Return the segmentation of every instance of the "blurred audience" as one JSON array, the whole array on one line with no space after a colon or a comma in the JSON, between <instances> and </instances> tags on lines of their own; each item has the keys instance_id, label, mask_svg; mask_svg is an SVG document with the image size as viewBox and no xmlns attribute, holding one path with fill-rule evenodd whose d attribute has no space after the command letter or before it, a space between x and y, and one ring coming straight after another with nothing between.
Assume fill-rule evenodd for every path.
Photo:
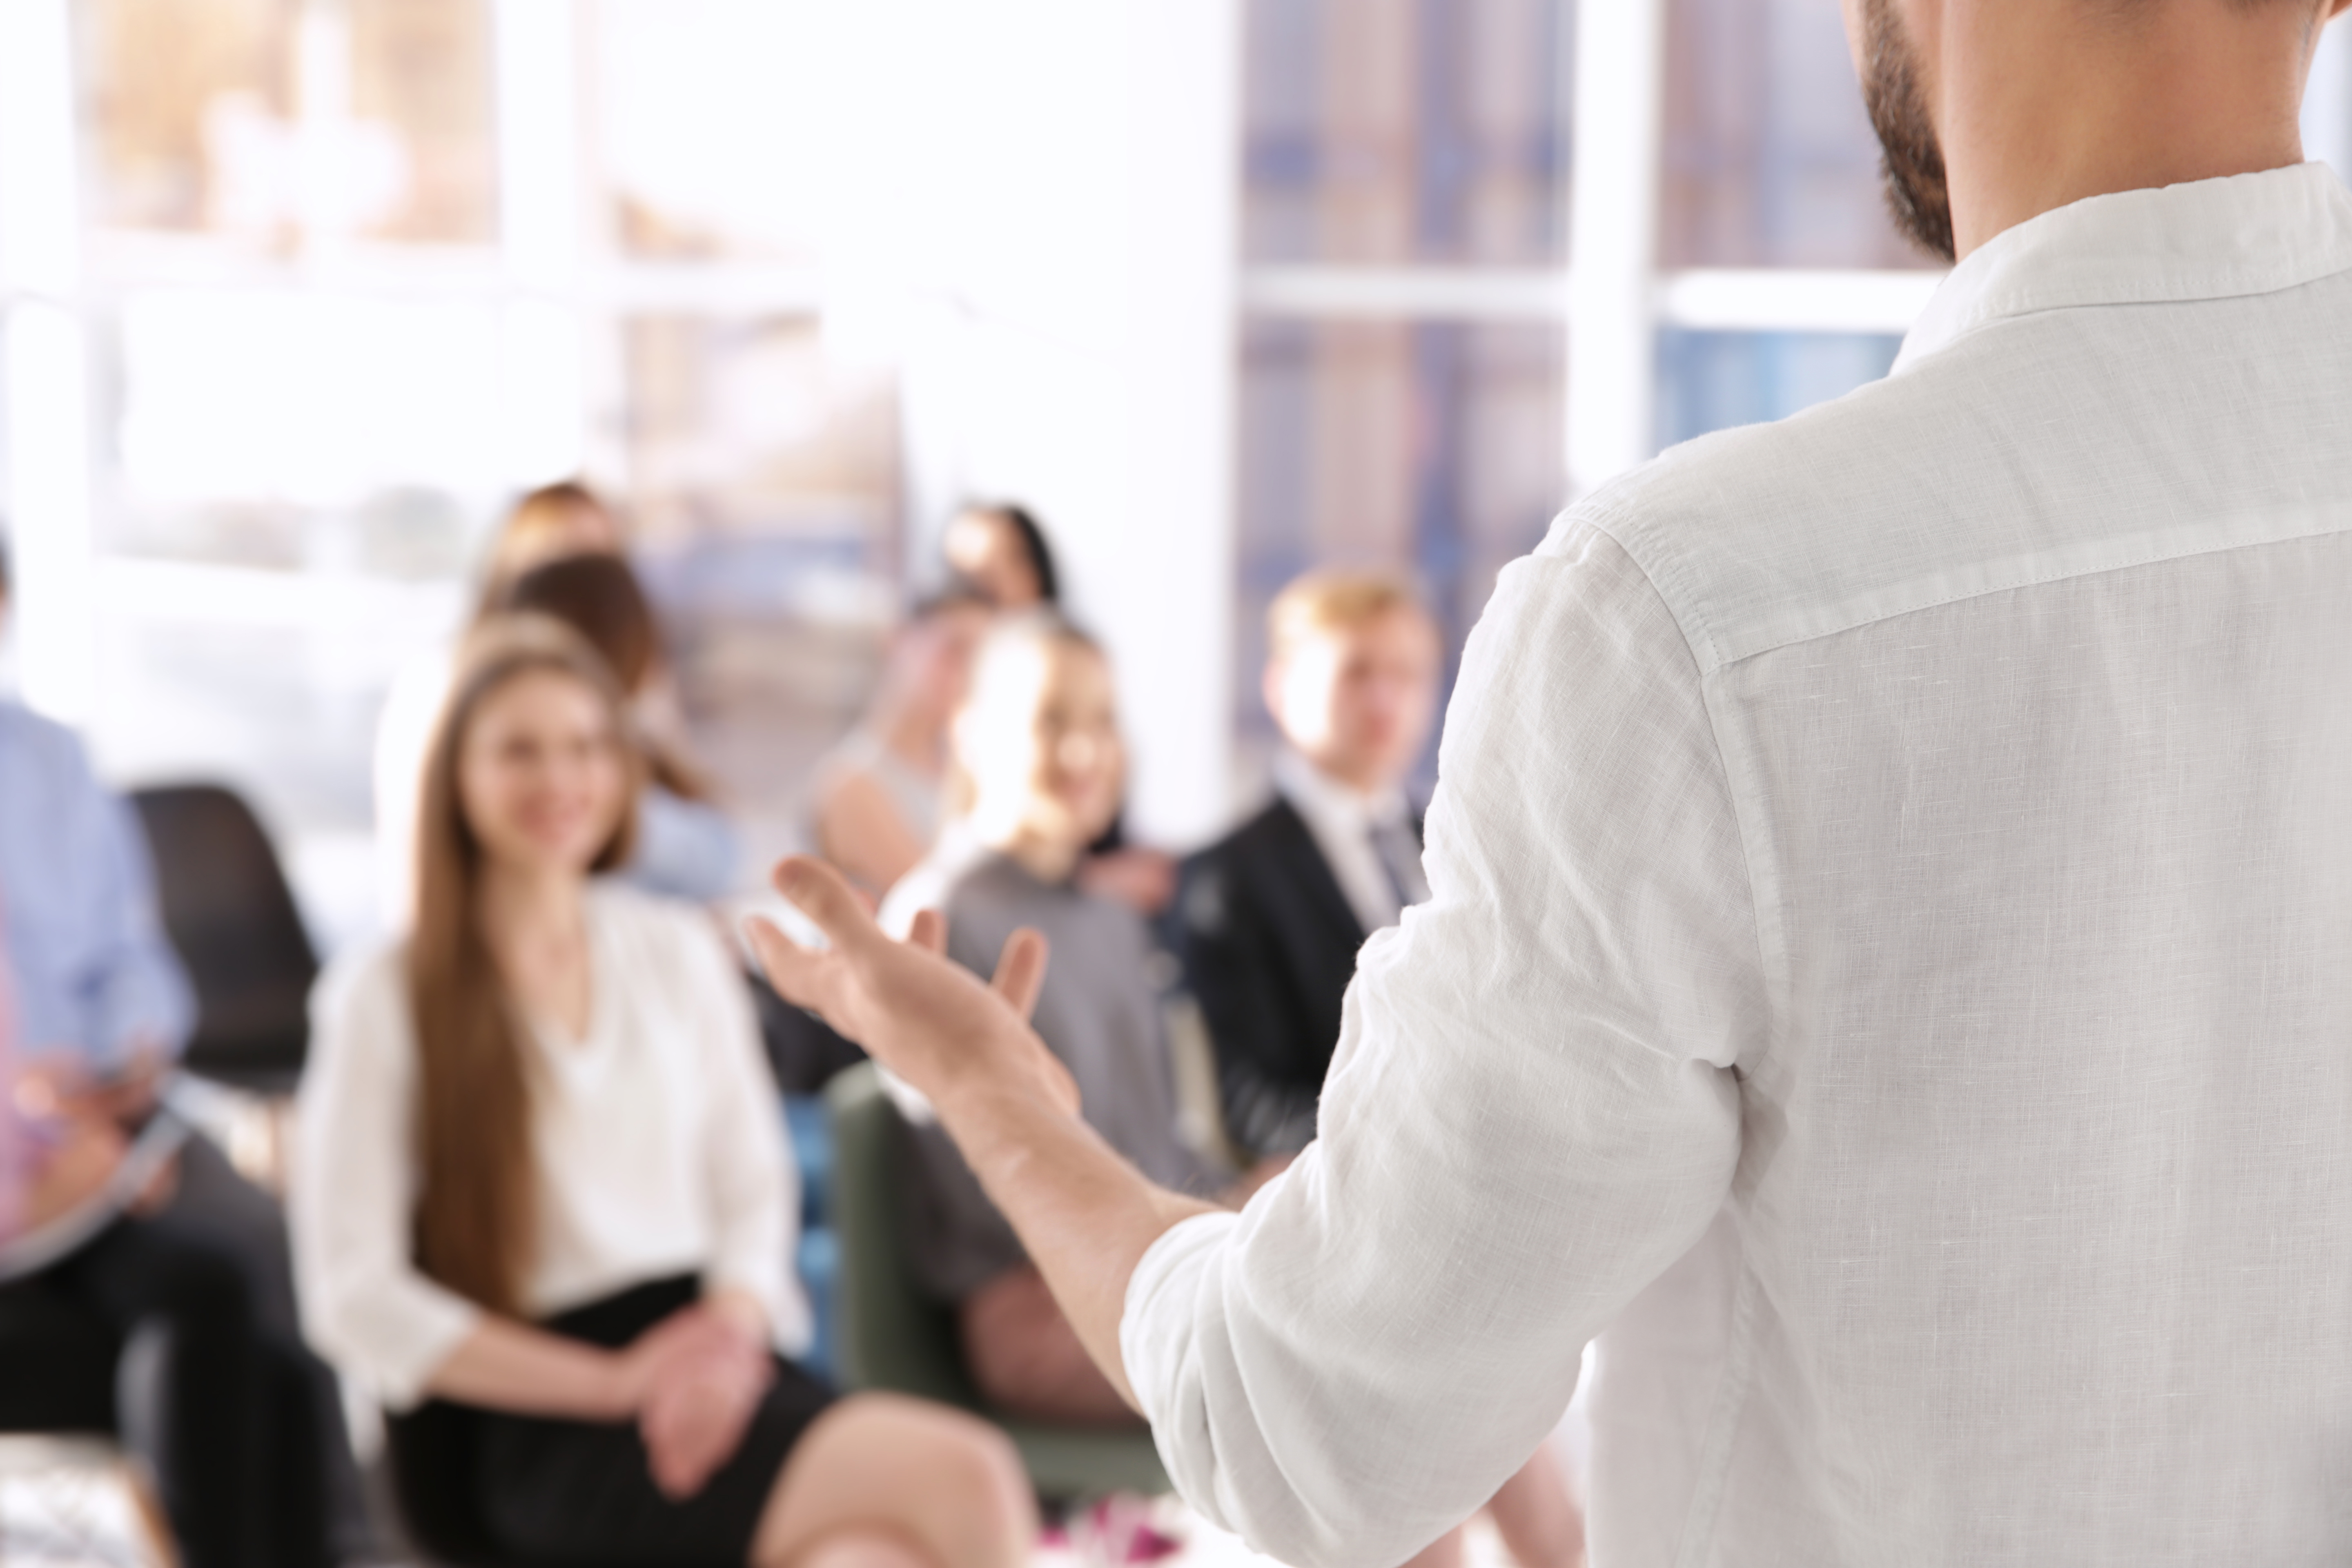
<instances>
[{"instance_id":1,"label":"blurred audience","mask_svg":"<svg viewBox=\"0 0 2352 1568\"><path fill-rule=\"evenodd\" d=\"M1033 926L1049 939L1052 957L1034 1017L1038 1034L1073 1072L1088 1123L1152 1179L1180 1189L1206 1193L1220 1179L1209 1163L1180 1139L1168 1038L1151 973L1153 951L1144 921L1126 906L1084 891L1074 880L1086 847L1111 819L1126 781L1110 665L1097 644L1055 612L1036 611L999 623L981 648L970 697L952 731L959 816L938 850L893 890L882 911L885 923L903 931L927 908L944 915L949 955L985 975L1013 930ZM955 1307L969 1368L984 1395L1005 1413L1066 1423L1131 1423L1136 1417L1090 1361L1005 1220L991 1205L953 1145L919 1104L910 1104L914 1156L906 1227L909 1262L923 1289Z\"/></svg>"},{"instance_id":2,"label":"blurred audience","mask_svg":"<svg viewBox=\"0 0 2352 1568\"><path fill-rule=\"evenodd\" d=\"M789 1273L796 1209L782 1122L733 961L699 914L590 876L626 861L639 773L624 693L604 662L571 630L541 616L489 621L466 649L423 774L417 913L408 932L336 967L320 991L318 1043L299 1109L293 1213L306 1325L340 1365L393 1409L394 1452L462 1456L465 1489L502 1552L534 1562L1010 1563L1023 1559L1034 1523L1024 1481L1003 1439L971 1417L888 1396L836 1397L778 1352L804 1343L809 1311Z\"/></svg>"},{"instance_id":3,"label":"blurred audience","mask_svg":"<svg viewBox=\"0 0 2352 1568\"><path fill-rule=\"evenodd\" d=\"M1437 626L1407 581L1382 573L1315 573L1291 583L1271 605L1264 697L1287 744L1275 763L1276 798L1232 834L1186 862L1175 921L1187 980L1212 1034L1229 1139L1254 1157L1285 1163L1315 1138L1318 1099L1340 1033L1340 1010L1363 942L1429 894L1421 862L1422 819L1403 789L1434 722L1443 654ZM1547 1444L1495 1497L1488 1510L1520 1568L1562 1568L1582 1560L1582 1521L1557 1458ZM1450 1568L1464 1559L1458 1529L1412 1560L1416 1568Z\"/></svg>"},{"instance_id":4,"label":"blurred audience","mask_svg":"<svg viewBox=\"0 0 2352 1568\"><path fill-rule=\"evenodd\" d=\"M331 1380L296 1338L284 1224L274 1201L238 1175L219 1148L163 1111L163 1088L194 1024L194 997L160 927L144 841L126 805L99 786L75 735L12 701L0 700L0 978L18 1077L9 1086L26 1191L0 1257L0 1289L43 1294L122 1344L150 1324L165 1330L157 1410L123 1409L124 1431L157 1430L151 1453L164 1509L189 1568L329 1562L329 1467L337 1453L349 1469ZM61 1369L42 1363L5 1368L10 1394L27 1398ZM5 606L5 563L0 563L0 609Z\"/></svg>"},{"instance_id":5,"label":"blurred audience","mask_svg":"<svg viewBox=\"0 0 2352 1568\"><path fill-rule=\"evenodd\" d=\"M1032 513L1017 503L1001 502L966 506L951 519L942 537L942 552L950 570L1003 611L1020 611L1042 605L1057 606L1061 601L1061 585L1055 560L1041 525Z\"/></svg>"},{"instance_id":6,"label":"blurred audience","mask_svg":"<svg viewBox=\"0 0 2352 1568\"><path fill-rule=\"evenodd\" d=\"M664 689L658 625L634 570L621 556L606 553L556 557L509 579L487 607L492 613L539 613L570 625L603 658L628 699L631 735L647 767L646 785L639 795L633 849L615 875L648 892L701 901L713 901L737 890L742 880L742 843L728 816L712 801L710 788L674 728L643 707L649 696Z\"/></svg>"},{"instance_id":7,"label":"blurred audience","mask_svg":"<svg viewBox=\"0 0 2352 1568\"><path fill-rule=\"evenodd\" d=\"M817 764L814 794L814 840L817 850L870 894L882 895L928 854L939 834L947 770L950 725L968 689L972 657L992 619L991 600L961 584L919 604L893 638L878 691L859 724Z\"/></svg>"},{"instance_id":8,"label":"blurred audience","mask_svg":"<svg viewBox=\"0 0 2352 1568\"><path fill-rule=\"evenodd\" d=\"M1055 559L1041 524L1032 512L1016 503L1002 502L967 506L951 520L941 542L949 569L1005 612L1061 605L1062 587ZM1178 870L1173 856L1128 840L1122 810L1115 810L1088 848L1076 876L1079 885L1091 893L1121 902L1150 919L1165 910L1176 889Z\"/></svg>"}]
</instances>

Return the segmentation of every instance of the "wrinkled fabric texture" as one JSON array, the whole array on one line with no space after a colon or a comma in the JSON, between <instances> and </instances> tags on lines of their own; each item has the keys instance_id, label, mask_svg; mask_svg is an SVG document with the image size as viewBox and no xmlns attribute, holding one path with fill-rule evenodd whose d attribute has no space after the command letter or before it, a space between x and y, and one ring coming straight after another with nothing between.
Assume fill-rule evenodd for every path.
<instances>
[{"instance_id":1,"label":"wrinkled fabric texture","mask_svg":"<svg viewBox=\"0 0 2352 1568\"><path fill-rule=\"evenodd\" d=\"M1364 948L1313 1146L1241 1215L1196 1217L1162 1237L1131 1279L1122 1351L1174 1479L1209 1514L1296 1564L1397 1563L1486 1499L1559 1418L1595 1333L1593 1562L1612 1564L2337 1563L2352 1558L2352 197L2319 164L2088 200L2023 223L1969 257L1944 284L1887 380L1791 419L1695 441L1585 500L1503 578L1465 658L1429 820L1430 900Z\"/></svg>"}]
</instances>

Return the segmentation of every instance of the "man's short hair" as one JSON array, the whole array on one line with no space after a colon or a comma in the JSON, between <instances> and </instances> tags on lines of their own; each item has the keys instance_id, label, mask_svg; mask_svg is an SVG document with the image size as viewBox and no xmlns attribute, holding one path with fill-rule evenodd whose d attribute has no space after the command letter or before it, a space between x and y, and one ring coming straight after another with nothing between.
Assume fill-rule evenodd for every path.
<instances>
[{"instance_id":1,"label":"man's short hair","mask_svg":"<svg viewBox=\"0 0 2352 1568\"><path fill-rule=\"evenodd\" d=\"M1311 638L1358 629L1391 613L1403 611L1428 619L1428 608L1412 580L1400 574L1376 569L1331 569L1308 572L1286 585L1272 602L1267 616L1269 656L1278 662Z\"/></svg>"}]
</instances>

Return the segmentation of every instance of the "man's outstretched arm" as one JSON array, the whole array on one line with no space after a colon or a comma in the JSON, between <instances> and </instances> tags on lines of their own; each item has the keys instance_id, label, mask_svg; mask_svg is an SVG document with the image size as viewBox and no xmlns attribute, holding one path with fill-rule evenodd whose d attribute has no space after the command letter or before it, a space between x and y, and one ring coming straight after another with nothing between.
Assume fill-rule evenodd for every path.
<instances>
[{"instance_id":1,"label":"man's outstretched arm","mask_svg":"<svg viewBox=\"0 0 2352 1568\"><path fill-rule=\"evenodd\" d=\"M1077 1125L1055 1063L1006 1001L919 952L879 945L803 868L788 871L787 890L824 900L842 949L818 959L763 936L782 990L814 1004L927 1092L1068 1309L1089 1349L1150 1418L1172 1479L1188 1500L1269 1554L1307 1567L1402 1561L1484 1504L1557 1422L1572 1392L1583 1342L1694 1243L1719 1211L1738 1156L1742 1089L1733 1067L1752 1062L1769 1034L1769 991L1738 816L1691 647L1643 572L1612 539L1570 520L1533 559L1509 567L1470 647L1447 723L1427 858L1433 897L1365 944L1322 1100L1319 1138L1239 1214L1209 1213L1147 1187ZM999 987L1017 1000L1037 953L1014 951Z\"/></svg>"},{"instance_id":2,"label":"man's outstretched arm","mask_svg":"<svg viewBox=\"0 0 2352 1568\"><path fill-rule=\"evenodd\" d=\"M1079 1118L1076 1086L1026 1022L1048 957L1043 937L1025 929L1008 942L992 984L987 986L940 954L945 930L934 910L918 914L908 942L887 939L837 871L814 859L794 858L778 867L775 886L826 934L830 950L803 950L764 920L749 921L750 938L772 984L788 999L813 1009L926 1096L993 1202L1008 1216L1090 1354L1124 1397L1139 1410L1118 1347L1127 1287L1137 1263L1166 1230L1211 1206L1158 1187L1129 1165Z\"/></svg>"}]
</instances>

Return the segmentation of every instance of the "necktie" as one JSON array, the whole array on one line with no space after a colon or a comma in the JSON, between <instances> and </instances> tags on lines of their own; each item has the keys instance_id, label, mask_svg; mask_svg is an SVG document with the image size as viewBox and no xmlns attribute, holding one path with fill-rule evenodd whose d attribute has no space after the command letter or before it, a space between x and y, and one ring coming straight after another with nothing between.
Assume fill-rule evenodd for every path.
<instances>
[{"instance_id":1,"label":"necktie","mask_svg":"<svg viewBox=\"0 0 2352 1568\"><path fill-rule=\"evenodd\" d=\"M1431 893L1422 866L1421 847L1408 822L1402 819L1374 824L1370 831L1372 845L1401 909L1423 901Z\"/></svg>"}]
</instances>

